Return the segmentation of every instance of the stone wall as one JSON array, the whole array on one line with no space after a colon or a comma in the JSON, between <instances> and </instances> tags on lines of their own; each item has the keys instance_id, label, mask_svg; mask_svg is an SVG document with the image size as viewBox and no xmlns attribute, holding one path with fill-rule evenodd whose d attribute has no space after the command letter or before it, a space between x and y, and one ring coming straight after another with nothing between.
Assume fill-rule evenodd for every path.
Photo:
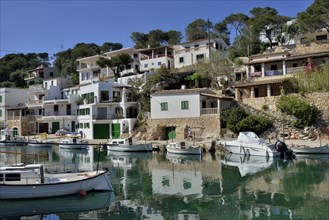
<instances>
[{"instance_id":1,"label":"stone wall","mask_svg":"<svg viewBox=\"0 0 329 220\"><path fill-rule=\"evenodd\" d=\"M32 122L27 121L13 120L8 120L7 123L8 127L11 128L11 129L15 127L18 128L18 135L21 136L25 136L33 134L35 132L34 123Z\"/></svg>"},{"instance_id":2,"label":"stone wall","mask_svg":"<svg viewBox=\"0 0 329 220\"><path fill-rule=\"evenodd\" d=\"M146 140L165 140L165 135L166 127L176 127L176 138L181 140L186 138L187 127L190 126L192 130L192 134L194 134L196 139L201 139L218 138L220 135L220 122L219 115L202 115L204 116L193 118L185 118L163 119L148 119L147 124Z\"/></svg>"}]
</instances>

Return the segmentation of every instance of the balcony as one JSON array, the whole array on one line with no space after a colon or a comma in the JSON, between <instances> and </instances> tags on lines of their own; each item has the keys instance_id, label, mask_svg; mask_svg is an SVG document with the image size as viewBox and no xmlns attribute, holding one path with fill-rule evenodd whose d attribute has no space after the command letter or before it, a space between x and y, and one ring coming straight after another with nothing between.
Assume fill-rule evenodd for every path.
<instances>
[{"instance_id":1,"label":"balcony","mask_svg":"<svg viewBox=\"0 0 329 220\"><path fill-rule=\"evenodd\" d=\"M201 108L201 115L218 114L218 108Z\"/></svg>"}]
</instances>

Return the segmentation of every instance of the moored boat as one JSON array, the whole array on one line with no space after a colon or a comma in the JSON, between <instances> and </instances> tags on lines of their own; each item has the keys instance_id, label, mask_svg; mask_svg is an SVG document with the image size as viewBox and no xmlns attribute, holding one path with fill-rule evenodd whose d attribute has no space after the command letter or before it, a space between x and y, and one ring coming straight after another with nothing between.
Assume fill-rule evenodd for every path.
<instances>
[{"instance_id":1,"label":"moored boat","mask_svg":"<svg viewBox=\"0 0 329 220\"><path fill-rule=\"evenodd\" d=\"M288 149L285 143L281 141L277 141L277 142L273 144L271 143L267 143L265 139L259 137L253 132L240 132L236 140L228 141L221 141L220 144L224 146L229 152L235 154L259 156L274 157L284 157L288 158L289 157L294 158L293 151Z\"/></svg>"},{"instance_id":2,"label":"moored boat","mask_svg":"<svg viewBox=\"0 0 329 220\"><path fill-rule=\"evenodd\" d=\"M92 171L80 173L72 173L52 174L45 172L44 166L41 164L29 164L31 165L12 166L0 167L0 199L16 199L39 198L62 196L78 193L82 191L86 192L93 190L112 190L112 187L110 183L110 176L109 171Z\"/></svg>"},{"instance_id":3,"label":"moored boat","mask_svg":"<svg viewBox=\"0 0 329 220\"><path fill-rule=\"evenodd\" d=\"M1 135L0 146L16 146L25 145L26 143L24 139L25 138L19 137L17 135L17 131L12 129L5 128L0 131Z\"/></svg>"},{"instance_id":4,"label":"moored boat","mask_svg":"<svg viewBox=\"0 0 329 220\"><path fill-rule=\"evenodd\" d=\"M34 140L29 140L28 142L28 146L33 147L51 147L56 143L52 140L42 140L32 139Z\"/></svg>"},{"instance_id":5,"label":"moored boat","mask_svg":"<svg viewBox=\"0 0 329 220\"><path fill-rule=\"evenodd\" d=\"M177 141L179 142L175 142L167 144L166 148L167 152L177 154L198 155L201 155L202 153L202 151L201 146L195 146L191 145L186 141Z\"/></svg>"},{"instance_id":6,"label":"moored boat","mask_svg":"<svg viewBox=\"0 0 329 220\"><path fill-rule=\"evenodd\" d=\"M84 149L88 147L88 143L84 141L83 142L80 138L74 137L69 137L64 139L59 142L59 146L60 148L73 149Z\"/></svg>"},{"instance_id":7,"label":"moored boat","mask_svg":"<svg viewBox=\"0 0 329 220\"><path fill-rule=\"evenodd\" d=\"M108 150L112 151L129 152L150 152L153 150L152 145L151 143L142 143L135 141L134 142L132 138L127 138L123 139L113 139L108 141L106 145Z\"/></svg>"},{"instance_id":8,"label":"moored boat","mask_svg":"<svg viewBox=\"0 0 329 220\"><path fill-rule=\"evenodd\" d=\"M317 147L313 146L312 147L308 146L293 146L289 149L293 150L294 153L299 154L329 154L329 146L327 143L326 145Z\"/></svg>"}]
</instances>

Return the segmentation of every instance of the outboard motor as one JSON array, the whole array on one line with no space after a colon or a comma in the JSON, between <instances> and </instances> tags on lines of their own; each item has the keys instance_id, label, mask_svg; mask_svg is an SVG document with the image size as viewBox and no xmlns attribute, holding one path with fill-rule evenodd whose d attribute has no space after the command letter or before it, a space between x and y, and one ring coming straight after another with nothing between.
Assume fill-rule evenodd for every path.
<instances>
[{"instance_id":1,"label":"outboard motor","mask_svg":"<svg viewBox=\"0 0 329 220\"><path fill-rule=\"evenodd\" d=\"M293 150L289 149L288 148L284 142L279 140L277 140L274 146L275 146L275 148L279 153L280 151L280 156L283 160L283 158L288 159L295 159L295 154L294 156Z\"/></svg>"}]
</instances>

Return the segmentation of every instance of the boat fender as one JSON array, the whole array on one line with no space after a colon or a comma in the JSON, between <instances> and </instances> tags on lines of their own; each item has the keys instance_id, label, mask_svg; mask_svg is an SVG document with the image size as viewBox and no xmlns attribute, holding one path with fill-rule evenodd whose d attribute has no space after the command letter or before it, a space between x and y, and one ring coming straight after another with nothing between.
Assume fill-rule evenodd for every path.
<instances>
[{"instance_id":1,"label":"boat fender","mask_svg":"<svg viewBox=\"0 0 329 220\"><path fill-rule=\"evenodd\" d=\"M87 195L85 190L81 189L80 188L79 193L80 197L85 197Z\"/></svg>"}]
</instances>

